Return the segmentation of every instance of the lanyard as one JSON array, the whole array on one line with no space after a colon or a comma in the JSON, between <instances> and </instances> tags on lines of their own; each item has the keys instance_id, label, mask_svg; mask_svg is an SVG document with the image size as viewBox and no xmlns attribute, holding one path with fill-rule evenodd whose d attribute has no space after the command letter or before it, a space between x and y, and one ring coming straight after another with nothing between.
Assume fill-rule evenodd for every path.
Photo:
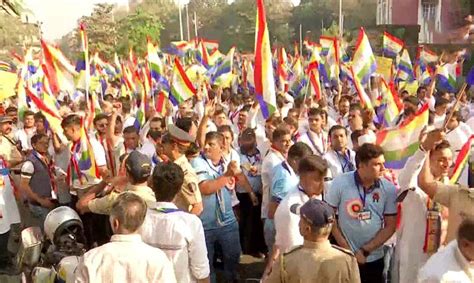
<instances>
[{"instance_id":1,"label":"lanyard","mask_svg":"<svg viewBox=\"0 0 474 283\"><path fill-rule=\"evenodd\" d=\"M218 165L219 167L217 171L215 168L216 167L212 165L205 156L205 155L201 153L201 156L204 161L208 164L208 167L220 176L224 173L224 163L222 159L220 161Z\"/></svg>"},{"instance_id":2,"label":"lanyard","mask_svg":"<svg viewBox=\"0 0 474 283\"><path fill-rule=\"evenodd\" d=\"M257 148L257 152L255 154L251 155L244 154L246 158L252 165L253 166L261 161L261 155L259 150ZM252 157L254 161L251 160Z\"/></svg>"},{"instance_id":3,"label":"lanyard","mask_svg":"<svg viewBox=\"0 0 474 283\"><path fill-rule=\"evenodd\" d=\"M162 213L167 214L176 212L181 211L180 209L176 208L154 208L154 210L160 213Z\"/></svg>"},{"instance_id":4,"label":"lanyard","mask_svg":"<svg viewBox=\"0 0 474 283\"><path fill-rule=\"evenodd\" d=\"M321 139L323 151L321 151L317 145L316 145L314 141L311 137L309 130L306 134L307 134L307 136L313 147L314 148L317 150L320 155L320 156L324 155L324 142L325 144L323 133L321 133Z\"/></svg>"},{"instance_id":5,"label":"lanyard","mask_svg":"<svg viewBox=\"0 0 474 283\"><path fill-rule=\"evenodd\" d=\"M352 171L354 171L354 166L350 159L350 151L347 151L348 155L344 154L341 156L336 150L335 152L337 157L340 164L342 168L342 172L344 173ZM342 157L342 162L341 160Z\"/></svg>"},{"instance_id":6,"label":"lanyard","mask_svg":"<svg viewBox=\"0 0 474 283\"><path fill-rule=\"evenodd\" d=\"M288 163L286 162L288 161L283 161L282 164L281 164L284 169L288 172L291 177L293 174Z\"/></svg>"},{"instance_id":7,"label":"lanyard","mask_svg":"<svg viewBox=\"0 0 474 283\"><path fill-rule=\"evenodd\" d=\"M357 170L354 174L354 180L356 187L358 193L361 201L362 201L363 209L365 208L366 198L366 192L363 186L362 187L363 194L361 194L360 189L360 184L358 179L359 175L358 176Z\"/></svg>"}]
</instances>

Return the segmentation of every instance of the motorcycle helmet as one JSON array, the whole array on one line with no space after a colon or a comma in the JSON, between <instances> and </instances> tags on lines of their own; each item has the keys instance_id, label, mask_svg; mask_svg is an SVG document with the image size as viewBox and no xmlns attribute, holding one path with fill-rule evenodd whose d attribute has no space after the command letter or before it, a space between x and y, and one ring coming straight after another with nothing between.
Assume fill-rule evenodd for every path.
<instances>
[{"instance_id":1,"label":"motorcycle helmet","mask_svg":"<svg viewBox=\"0 0 474 283\"><path fill-rule=\"evenodd\" d=\"M61 206L49 212L45 220L44 225L44 229L46 236L54 245L58 245L60 239L62 235L66 234L70 234L78 236L82 234L83 228L83 224L78 214L74 210L69 207Z\"/></svg>"}]
</instances>

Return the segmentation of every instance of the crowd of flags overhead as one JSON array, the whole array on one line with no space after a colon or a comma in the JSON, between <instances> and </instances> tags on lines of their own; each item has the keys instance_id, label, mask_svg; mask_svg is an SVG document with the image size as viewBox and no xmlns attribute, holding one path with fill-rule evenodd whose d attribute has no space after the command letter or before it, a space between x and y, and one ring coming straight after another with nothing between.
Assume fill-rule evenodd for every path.
<instances>
[{"instance_id":1,"label":"crowd of flags overhead","mask_svg":"<svg viewBox=\"0 0 474 283\"><path fill-rule=\"evenodd\" d=\"M272 49L263 1L256 0L257 13L255 35L255 47L253 55L239 54L236 47L232 47L225 55L220 52L218 42L201 38L188 41L172 42L168 48L155 45L149 38L145 43L147 52L143 58L137 57L131 49L125 58L120 58L116 53L110 62L102 59L99 52L90 53L88 49L87 27L80 25L78 30L81 38L79 55L74 66L57 47L41 40L41 54L33 54L31 49L26 50L23 57L15 55L13 60L18 61L18 81L16 89L20 114L29 108L41 111L46 117L51 128L61 134L58 99L68 95L74 101L83 100L87 101L88 113L100 113L100 102L113 86L120 89L119 96L131 96L135 107L137 128L143 126L147 107L155 107L158 113L165 114L169 102L176 105L196 96L198 91L207 100L207 91L212 86L229 87L236 91L243 87L256 95L263 118L267 118L277 109L276 100L278 94L287 92L295 97L304 96L319 100L325 95L324 88L331 87L339 88L342 80L349 82L355 96L366 109L377 110L379 122L386 127L391 127L402 109L396 86L401 82L416 82L420 85L428 85L435 79L443 88L454 92L459 71L457 62L443 62L440 55L423 46L419 46L413 62L402 40L384 31L382 36L382 56L394 59L390 78L381 79L379 86L379 96L375 98L369 90L371 78L377 73L377 59L365 30L360 28L354 52L351 58L346 52L347 46L338 37L322 36L317 43L309 40L304 41L305 53L295 44L293 53L280 46ZM381 132L378 137L379 141L390 154L388 161L398 166L411 152L412 140L407 138L408 148L391 148L393 136L401 135L407 137L407 130L417 132L427 123L426 112L421 112L411 124L391 129L396 132ZM12 71L11 64L0 61L0 71ZM86 128L90 128L94 115L89 115L84 122Z\"/></svg>"}]
</instances>

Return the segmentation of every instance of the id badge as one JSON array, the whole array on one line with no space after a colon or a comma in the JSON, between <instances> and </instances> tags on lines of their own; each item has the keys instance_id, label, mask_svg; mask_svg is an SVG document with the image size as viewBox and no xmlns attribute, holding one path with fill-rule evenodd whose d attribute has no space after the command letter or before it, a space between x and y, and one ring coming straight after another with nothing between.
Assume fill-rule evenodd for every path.
<instances>
[{"instance_id":1,"label":"id badge","mask_svg":"<svg viewBox=\"0 0 474 283\"><path fill-rule=\"evenodd\" d=\"M361 211L363 212L359 212L358 216L359 220L370 220L371 218L371 211Z\"/></svg>"}]
</instances>

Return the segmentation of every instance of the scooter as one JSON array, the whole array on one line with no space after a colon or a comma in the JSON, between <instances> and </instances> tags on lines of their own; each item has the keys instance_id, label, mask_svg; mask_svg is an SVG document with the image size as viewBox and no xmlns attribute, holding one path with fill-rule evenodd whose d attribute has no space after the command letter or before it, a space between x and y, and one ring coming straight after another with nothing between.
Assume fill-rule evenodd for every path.
<instances>
[{"instance_id":1,"label":"scooter","mask_svg":"<svg viewBox=\"0 0 474 283\"><path fill-rule=\"evenodd\" d=\"M79 263L79 259L85 252L85 239L83 231L83 224L78 214L72 209L68 207L62 206L51 211L47 216L44 223L44 236L39 227L30 227L25 229L21 232L20 243L20 247L15 259L15 263L18 270L22 271L22 281L28 283L45 283L74 282L74 271Z\"/></svg>"}]
</instances>

